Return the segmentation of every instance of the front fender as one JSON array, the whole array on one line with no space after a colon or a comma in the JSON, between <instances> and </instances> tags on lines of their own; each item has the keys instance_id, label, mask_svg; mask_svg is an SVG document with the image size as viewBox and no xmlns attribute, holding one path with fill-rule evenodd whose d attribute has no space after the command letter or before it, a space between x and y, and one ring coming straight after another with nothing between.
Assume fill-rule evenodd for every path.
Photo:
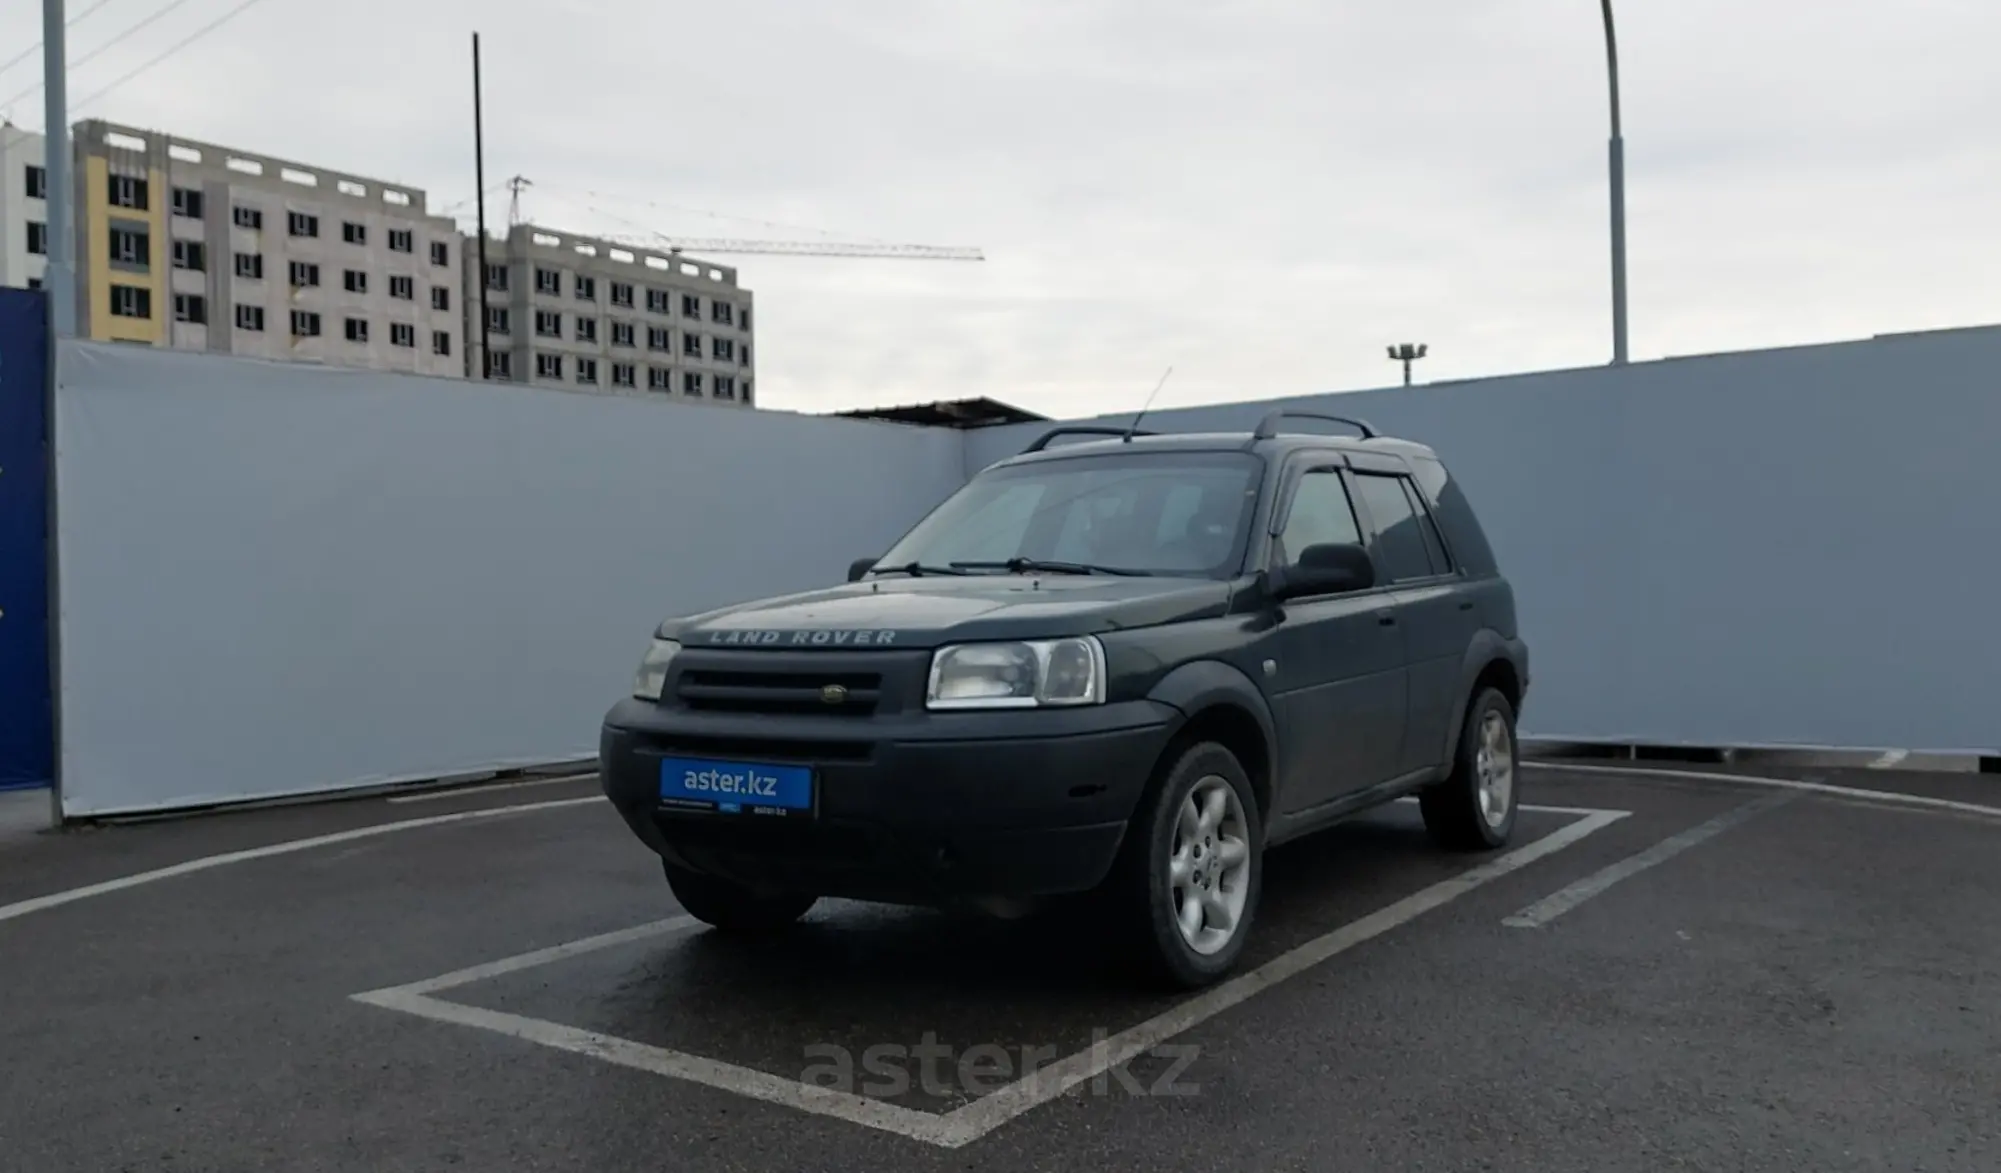
<instances>
[{"instance_id":1,"label":"front fender","mask_svg":"<svg viewBox=\"0 0 2001 1173\"><path fill-rule=\"evenodd\" d=\"M1231 665L1217 660L1200 660L1184 664L1167 673L1148 693L1148 699L1171 706L1183 715L1183 722L1211 706L1228 705L1247 712L1256 723L1265 745L1265 777L1254 780L1265 795L1275 794L1279 747L1275 721L1267 698L1248 675Z\"/></svg>"}]
</instances>

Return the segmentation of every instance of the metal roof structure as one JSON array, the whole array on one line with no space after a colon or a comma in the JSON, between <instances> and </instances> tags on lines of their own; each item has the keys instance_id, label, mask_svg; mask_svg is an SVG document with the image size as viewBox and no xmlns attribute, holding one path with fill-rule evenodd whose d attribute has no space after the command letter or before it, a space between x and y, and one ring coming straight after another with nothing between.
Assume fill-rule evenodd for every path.
<instances>
[{"instance_id":1,"label":"metal roof structure","mask_svg":"<svg viewBox=\"0 0 2001 1173\"><path fill-rule=\"evenodd\" d=\"M966 429L1017 423L1048 422L1048 417L984 397L901 406L855 409L833 413L837 416Z\"/></svg>"}]
</instances>

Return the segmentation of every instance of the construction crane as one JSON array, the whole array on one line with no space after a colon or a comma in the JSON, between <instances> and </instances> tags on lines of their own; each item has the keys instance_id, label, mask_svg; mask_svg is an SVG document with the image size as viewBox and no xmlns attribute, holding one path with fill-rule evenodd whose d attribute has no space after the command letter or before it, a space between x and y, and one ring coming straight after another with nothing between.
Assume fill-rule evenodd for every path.
<instances>
[{"instance_id":1,"label":"construction crane","mask_svg":"<svg viewBox=\"0 0 2001 1173\"><path fill-rule=\"evenodd\" d=\"M610 235L603 239L644 248L660 249L669 253L725 253L957 261L984 261L983 251L975 247L933 246L909 244L787 241L681 237L651 233Z\"/></svg>"},{"instance_id":2,"label":"construction crane","mask_svg":"<svg viewBox=\"0 0 2001 1173\"><path fill-rule=\"evenodd\" d=\"M684 253L749 254L946 261L985 261L982 250L976 247L935 246L878 242L799 241L682 237L647 230L643 233L606 235L598 238L638 248L659 250L676 256ZM533 182L518 174L506 182L510 193L509 227L522 223L521 194ZM612 214L595 205L587 204L591 211L635 227L645 227L629 219Z\"/></svg>"}]
</instances>

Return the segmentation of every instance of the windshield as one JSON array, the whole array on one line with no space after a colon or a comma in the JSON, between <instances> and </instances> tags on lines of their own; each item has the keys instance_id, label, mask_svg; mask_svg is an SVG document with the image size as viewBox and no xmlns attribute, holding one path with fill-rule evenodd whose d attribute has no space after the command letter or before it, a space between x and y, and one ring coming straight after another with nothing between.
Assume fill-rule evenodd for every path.
<instances>
[{"instance_id":1,"label":"windshield","mask_svg":"<svg viewBox=\"0 0 2001 1173\"><path fill-rule=\"evenodd\" d=\"M1190 452L1120 453L1033 462L983 472L939 506L878 561L878 574L915 564L930 570L1005 571L1016 560L1067 564L1080 570L1226 578L1238 572L1263 461L1245 452Z\"/></svg>"}]
</instances>

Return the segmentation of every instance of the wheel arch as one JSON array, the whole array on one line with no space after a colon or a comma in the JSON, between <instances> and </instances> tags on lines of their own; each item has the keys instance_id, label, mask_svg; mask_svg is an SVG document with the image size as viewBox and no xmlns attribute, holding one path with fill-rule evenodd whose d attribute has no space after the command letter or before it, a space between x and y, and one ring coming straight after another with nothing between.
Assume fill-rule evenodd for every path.
<instances>
[{"instance_id":1,"label":"wheel arch","mask_svg":"<svg viewBox=\"0 0 2001 1173\"><path fill-rule=\"evenodd\" d=\"M1466 718L1475 697L1485 688L1493 687L1507 699L1517 718L1520 714L1527 686L1525 653L1519 640L1510 641L1491 631L1481 631L1470 644L1461 669L1461 702L1454 713L1440 761L1453 761L1462 735Z\"/></svg>"},{"instance_id":2,"label":"wheel arch","mask_svg":"<svg viewBox=\"0 0 2001 1173\"><path fill-rule=\"evenodd\" d=\"M1188 745L1213 740L1235 754L1250 780L1261 821L1269 823L1274 807L1277 772L1278 741L1275 723L1266 698L1245 673L1222 661L1195 661L1170 671L1149 693L1149 698L1171 706L1183 715L1155 764L1155 771L1181 753Z\"/></svg>"}]
</instances>

